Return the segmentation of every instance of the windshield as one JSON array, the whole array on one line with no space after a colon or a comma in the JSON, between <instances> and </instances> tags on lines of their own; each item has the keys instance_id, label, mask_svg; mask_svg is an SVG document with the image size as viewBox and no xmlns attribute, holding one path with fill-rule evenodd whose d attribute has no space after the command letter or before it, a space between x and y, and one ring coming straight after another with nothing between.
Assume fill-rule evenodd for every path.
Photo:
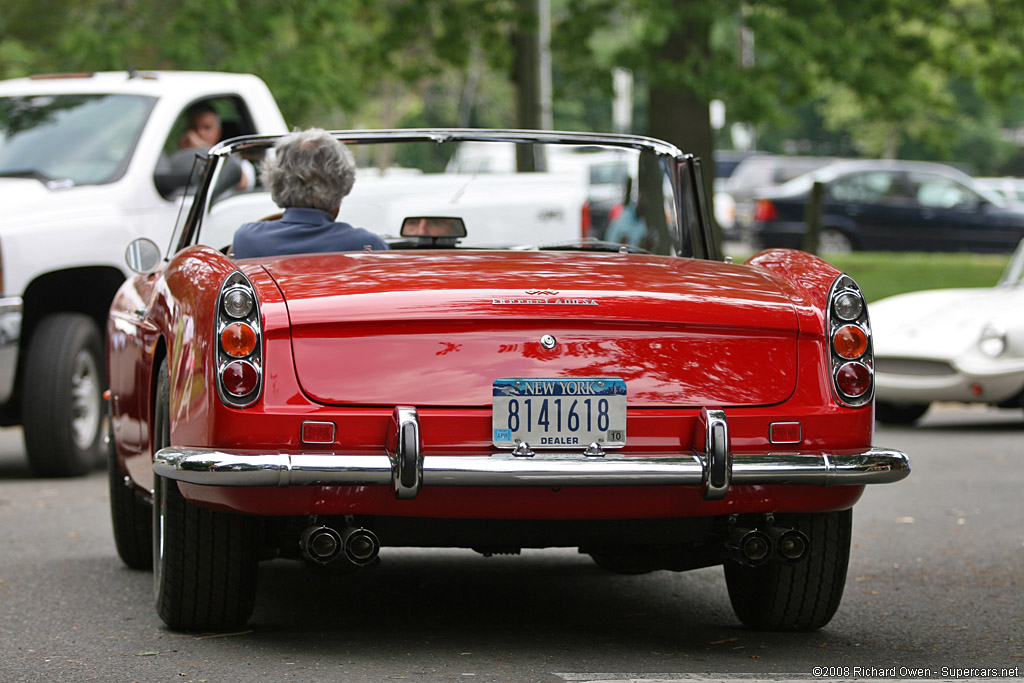
<instances>
[{"instance_id":1,"label":"windshield","mask_svg":"<svg viewBox=\"0 0 1024 683\"><path fill-rule=\"evenodd\" d=\"M43 95L0 98L0 177L31 177L53 186L108 183L116 180L124 174L144 124L154 103L154 98L131 95L82 94L78 95Z\"/></svg>"},{"instance_id":2,"label":"windshield","mask_svg":"<svg viewBox=\"0 0 1024 683\"><path fill-rule=\"evenodd\" d=\"M357 167L353 189L341 202L337 220L379 235L394 249L447 247L586 250L644 252L668 255L689 255L677 212L676 189L672 177L675 159L649 151L615 146L443 141L372 143L348 142ZM215 196L198 240L221 250L231 244L237 227L282 212L270 196L259 161L274 151L250 147L243 150L244 161L258 167L255 187L243 192L229 190ZM409 217L460 219L466 234L455 239L402 236L402 226ZM465 146L472 154L459 152Z\"/></svg>"}]
</instances>

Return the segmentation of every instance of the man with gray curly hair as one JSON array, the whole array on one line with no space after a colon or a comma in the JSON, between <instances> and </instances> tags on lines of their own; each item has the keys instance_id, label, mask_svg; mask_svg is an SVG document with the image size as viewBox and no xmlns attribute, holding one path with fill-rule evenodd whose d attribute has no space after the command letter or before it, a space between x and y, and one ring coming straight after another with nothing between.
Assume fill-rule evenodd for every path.
<instances>
[{"instance_id":1,"label":"man with gray curly hair","mask_svg":"<svg viewBox=\"0 0 1024 683\"><path fill-rule=\"evenodd\" d=\"M323 129L314 128L284 136L274 144L274 152L262 164L263 181L275 203L285 211L279 218L243 224L235 233L232 252L236 258L263 257L281 255L343 251L360 251L367 247L377 250L387 250L388 246L380 237L366 230L341 222L335 222L343 198L349 194L355 181L356 166L350 150Z\"/></svg>"}]
</instances>

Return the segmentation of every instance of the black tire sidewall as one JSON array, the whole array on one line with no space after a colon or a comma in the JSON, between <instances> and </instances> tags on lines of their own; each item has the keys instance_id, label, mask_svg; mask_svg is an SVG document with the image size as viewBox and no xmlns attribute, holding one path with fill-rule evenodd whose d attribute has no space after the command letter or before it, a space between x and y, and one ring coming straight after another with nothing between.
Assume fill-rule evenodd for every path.
<instances>
[{"instance_id":1,"label":"black tire sidewall","mask_svg":"<svg viewBox=\"0 0 1024 683\"><path fill-rule=\"evenodd\" d=\"M134 569L151 569L153 565L151 505L135 490L134 485L127 484L113 449L108 456L108 474L112 525L116 548L119 556L128 567Z\"/></svg>"},{"instance_id":2,"label":"black tire sidewall","mask_svg":"<svg viewBox=\"0 0 1024 683\"><path fill-rule=\"evenodd\" d=\"M32 470L42 476L79 476L87 473L100 464L104 444L102 394L106 384L106 377L102 338L96 323L86 315L75 313L58 313L43 318L34 331L26 356L22 386L22 420L26 450ZM71 426L74 410L71 394L72 379L78 354L83 349L90 354L97 372L96 399L100 414L95 434L88 447L82 448L75 443Z\"/></svg>"},{"instance_id":3,"label":"black tire sidewall","mask_svg":"<svg viewBox=\"0 0 1024 683\"><path fill-rule=\"evenodd\" d=\"M876 400L875 407L875 420L884 424L903 425L911 425L924 415L930 407L930 403L916 403L902 404L890 403Z\"/></svg>"},{"instance_id":4,"label":"black tire sidewall","mask_svg":"<svg viewBox=\"0 0 1024 683\"><path fill-rule=\"evenodd\" d=\"M258 559L257 522L245 516L213 511L191 504L183 496L176 481L156 475L154 479L153 524L153 559L156 609L161 618L171 629L193 631L215 631L238 628L244 625L251 615L255 605ZM167 363L165 358L159 373L154 404L154 452L170 444L169 429L170 408Z\"/></svg>"}]
</instances>

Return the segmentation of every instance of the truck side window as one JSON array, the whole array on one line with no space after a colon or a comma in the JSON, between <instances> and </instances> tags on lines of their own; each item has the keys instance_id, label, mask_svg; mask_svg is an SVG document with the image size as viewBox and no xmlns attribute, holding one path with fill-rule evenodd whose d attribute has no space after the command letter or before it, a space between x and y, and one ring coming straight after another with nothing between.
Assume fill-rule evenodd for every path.
<instances>
[{"instance_id":1,"label":"truck side window","mask_svg":"<svg viewBox=\"0 0 1024 683\"><path fill-rule=\"evenodd\" d=\"M202 153L222 140L256 132L251 118L242 100L234 95L196 100L180 113L165 142L154 180L161 195L170 199L182 192L188 183L188 179L196 154ZM231 190L237 192L251 190L256 184L256 170L254 164L241 160L241 178Z\"/></svg>"}]
</instances>

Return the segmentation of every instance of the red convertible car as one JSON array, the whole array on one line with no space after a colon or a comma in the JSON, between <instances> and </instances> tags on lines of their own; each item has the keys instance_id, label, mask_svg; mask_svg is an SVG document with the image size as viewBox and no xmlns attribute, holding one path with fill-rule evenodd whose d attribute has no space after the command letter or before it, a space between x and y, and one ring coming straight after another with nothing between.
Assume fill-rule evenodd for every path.
<instances>
[{"instance_id":1,"label":"red convertible car","mask_svg":"<svg viewBox=\"0 0 1024 683\"><path fill-rule=\"evenodd\" d=\"M376 565L381 547L461 547L489 554L548 547L575 547L612 572L681 571L721 564L737 618L754 629L815 630L830 621L842 596L849 555L852 509L867 485L901 480L911 468L903 452L873 447L872 339L864 300L854 280L813 255L783 248L761 252L742 265L720 257L704 202L699 161L664 142L635 136L476 130L336 131L360 165L354 190L341 204L339 218L382 236L390 248L235 260L231 247L236 227L276 212L260 173L251 192L229 191L232 156L258 162L275 154L273 137L236 138L200 157L167 258L145 239L129 245L128 261L139 274L123 284L109 313L107 356L114 451L110 474L113 526L119 554L128 567L155 569L157 613L171 629L207 631L239 627L253 614L259 561L287 557L339 574ZM545 173L542 169L548 144L617 155L627 164L618 197L623 225L609 225L602 241L588 234L588 191L586 174ZM462 142L514 145L521 173L446 173L447 162Z\"/></svg>"}]
</instances>

